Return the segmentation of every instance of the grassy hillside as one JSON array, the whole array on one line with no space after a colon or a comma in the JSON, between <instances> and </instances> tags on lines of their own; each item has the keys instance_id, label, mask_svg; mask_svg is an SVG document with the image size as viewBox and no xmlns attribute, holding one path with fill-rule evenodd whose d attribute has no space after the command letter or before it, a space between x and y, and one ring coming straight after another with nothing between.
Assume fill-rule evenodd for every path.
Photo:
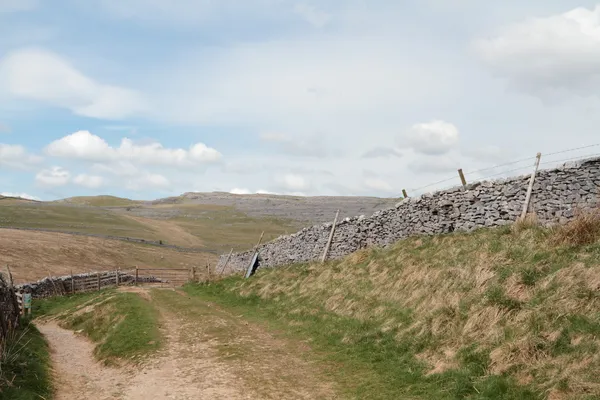
<instances>
[{"instance_id":1,"label":"grassy hillside","mask_svg":"<svg viewBox=\"0 0 600 400\"><path fill-rule=\"evenodd\" d=\"M208 253L186 253L163 247L129 243L127 242L43 232L35 232L0 229L0 262L2 266L9 265L15 279L18 283L35 281L49 275L68 275L72 272L77 273L121 269L133 269L136 265L142 268L146 267L163 268L177 268L204 267L208 261L214 266L216 262L216 255ZM199 274L203 272L204 268L198 268Z\"/></svg>"},{"instance_id":2,"label":"grassy hillside","mask_svg":"<svg viewBox=\"0 0 600 400\"><path fill-rule=\"evenodd\" d=\"M153 239L157 236L157 232L142 223L124 218L116 213L99 208L70 206L65 204L53 204L49 203L35 204L5 204L0 201L0 226L35 228L41 228L107 235L138 237L148 239Z\"/></svg>"},{"instance_id":3,"label":"grassy hillside","mask_svg":"<svg viewBox=\"0 0 600 400\"><path fill-rule=\"evenodd\" d=\"M347 388L349 397L364 399L420 398L425 399L600 399L600 243L597 236L600 226L597 219L594 228L577 226L555 232L534 227L488 229L469 234L456 234L434 237L417 237L402 241L390 248L361 251L340 261L263 270L247 281L235 276L216 284L187 287L188 293L215 301L247 316L274 324L284 331L308 340L331 364L331 374ZM578 244L578 239L588 232L588 244Z\"/></svg>"},{"instance_id":4,"label":"grassy hillside","mask_svg":"<svg viewBox=\"0 0 600 400\"><path fill-rule=\"evenodd\" d=\"M142 202L134 200L123 198L107 195L102 195L98 196L87 196L73 197L58 201L61 203L74 204L81 205L85 205L99 207L121 207L136 206L142 203Z\"/></svg>"},{"instance_id":5,"label":"grassy hillside","mask_svg":"<svg viewBox=\"0 0 600 400\"><path fill-rule=\"evenodd\" d=\"M270 240L282 234L296 232L302 225L294 221L266 217L260 218L248 216L232 207L196 204L162 204L151 206L138 206L134 208L113 205L109 207L99 206L84 206L67 203L0 203L0 227L37 228L49 229L67 232L78 232L90 234L131 237L157 241L161 240L165 243L185 247L203 248L218 253L227 252L232 247L236 250L244 250L253 246L258 239L262 231L265 231L265 240ZM103 198L95 198L89 203L102 204Z\"/></svg>"}]
</instances>

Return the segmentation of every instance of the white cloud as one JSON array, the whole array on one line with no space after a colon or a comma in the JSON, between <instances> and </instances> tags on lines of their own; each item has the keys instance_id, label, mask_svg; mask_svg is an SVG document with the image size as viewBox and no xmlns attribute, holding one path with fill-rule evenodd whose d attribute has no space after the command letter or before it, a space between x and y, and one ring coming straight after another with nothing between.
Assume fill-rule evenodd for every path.
<instances>
[{"instance_id":1,"label":"white cloud","mask_svg":"<svg viewBox=\"0 0 600 400\"><path fill-rule=\"evenodd\" d=\"M400 150L395 148L381 147L376 147L369 150L362 155L362 158L382 158L397 157L399 158L403 156Z\"/></svg>"},{"instance_id":2,"label":"white cloud","mask_svg":"<svg viewBox=\"0 0 600 400\"><path fill-rule=\"evenodd\" d=\"M439 120L435 120L428 123L421 123L415 124L401 137L399 141L402 146L413 148L416 152L428 155L438 155L445 154L458 144L459 140L459 132L456 126L447 122Z\"/></svg>"},{"instance_id":3,"label":"white cloud","mask_svg":"<svg viewBox=\"0 0 600 400\"><path fill-rule=\"evenodd\" d=\"M556 90L566 90L586 94L597 94L600 85L600 4L591 9L580 7L564 13L543 18L532 18L503 28L494 37L476 40L474 47L481 57L497 74L508 78L512 85L536 95L549 95Z\"/></svg>"},{"instance_id":4,"label":"white cloud","mask_svg":"<svg viewBox=\"0 0 600 400\"><path fill-rule=\"evenodd\" d=\"M79 131L51 143L45 150L48 155L56 157L105 162L120 162L125 161L147 165L157 165L181 167L217 162L222 156L217 150L208 147L202 143L196 143L187 150L179 148L166 148L160 143L137 144L127 138L122 139L120 146L116 148L111 146L103 139L86 131Z\"/></svg>"},{"instance_id":5,"label":"white cloud","mask_svg":"<svg viewBox=\"0 0 600 400\"><path fill-rule=\"evenodd\" d=\"M235 188L231 190L230 193L240 195L250 194L252 193L250 190L246 189Z\"/></svg>"},{"instance_id":6,"label":"white cloud","mask_svg":"<svg viewBox=\"0 0 600 400\"><path fill-rule=\"evenodd\" d=\"M0 195L7 197L14 197L31 200L41 201L41 199L35 196L30 195L26 193L21 193L5 192L1 192Z\"/></svg>"},{"instance_id":7,"label":"white cloud","mask_svg":"<svg viewBox=\"0 0 600 400\"><path fill-rule=\"evenodd\" d=\"M30 154L27 151L23 146L4 144L0 143L0 166L4 166L19 169L26 169L31 166L39 163L42 159L38 156Z\"/></svg>"},{"instance_id":8,"label":"white cloud","mask_svg":"<svg viewBox=\"0 0 600 400\"><path fill-rule=\"evenodd\" d=\"M99 176L84 174L78 174L73 180L74 183L80 186L83 186L92 189L96 189L101 187L105 184L105 180L103 177Z\"/></svg>"},{"instance_id":9,"label":"white cloud","mask_svg":"<svg viewBox=\"0 0 600 400\"><path fill-rule=\"evenodd\" d=\"M277 195L281 195L281 193L279 193L262 189L261 189L254 191L248 189L242 188L235 188L231 190L230 189L229 193L238 195L259 194ZM284 193L287 194L291 194L289 193Z\"/></svg>"},{"instance_id":10,"label":"white cloud","mask_svg":"<svg viewBox=\"0 0 600 400\"><path fill-rule=\"evenodd\" d=\"M368 178L364 180L364 185L366 188L384 192L389 192L393 191L393 189L391 185L387 182L382 179L372 177L374 178Z\"/></svg>"},{"instance_id":11,"label":"white cloud","mask_svg":"<svg viewBox=\"0 0 600 400\"><path fill-rule=\"evenodd\" d=\"M141 113L147 108L140 94L130 89L112 85L99 83L83 74L67 61L58 55L46 50L34 48L27 48L11 52L0 61L0 90L4 90L14 97L42 102L50 105L69 109L75 114L88 117L108 119L121 119Z\"/></svg>"},{"instance_id":12,"label":"white cloud","mask_svg":"<svg viewBox=\"0 0 600 400\"><path fill-rule=\"evenodd\" d=\"M35 178L36 183L42 186L54 187L67 185L70 181L71 175L69 171L61 167L55 166L50 169L43 169L42 171L38 172Z\"/></svg>"},{"instance_id":13,"label":"white cloud","mask_svg":"<svg viewBox=\"0 0 600 400\"><path fill-rule=\"evenodd\" d=\"M101 138L86 131L78 131L70 135L64 137L49 144L45 150L46 154L56 157L79 159L90 161L104 161L113 159L115 157L113 149Z\"/></svg>"},{"instance_id":14,"label":"white cloud","mask_svg":"<svg viewBox=\"0 0 600 400\"><path fill-rule=\"evenodd\" d=\"M330 21L331 17L330 15L314 6L304 3L298 3L294 8L294 12L299 15L308 22L314 26L319 27L319 28L324 26Z\"/></svg>"},{"instance_id":15,"label":"white cloud","mask_svg":"<svg viewBox=\"0 0 600 400\"><path fill-rule=\"evenodd\" d=\"M304 176L297 174L286 174L283 178L279 179L279 183L287 190L294 192L304 191L310 188L310 183Z\"/></svg>"}]
</instances>

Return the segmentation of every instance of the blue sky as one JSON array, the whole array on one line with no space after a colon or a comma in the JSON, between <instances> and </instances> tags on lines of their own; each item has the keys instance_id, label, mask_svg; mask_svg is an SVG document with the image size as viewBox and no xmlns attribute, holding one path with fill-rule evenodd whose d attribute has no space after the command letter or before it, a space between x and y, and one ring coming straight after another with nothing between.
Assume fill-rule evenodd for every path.
<instances>
[{"instance_id":1,"label":"blue sky","mask_svg":"<svg viewBox=\"0 0 600 400\"><path fill-rule=\"evenodd\" d=\"M342 1L234 0L0 0L0 193L22 194L46 200L77 195L109 194L148 199L195 191L267 192L285 194L398 196L403 187L415 196L423 185L456 176L457 167L468 172L523 158L599 143L600 35L600 10L594 1L508 1L492 3L473 0ZM563 158L600 152L600 147L542 158L548 167ZM513 166L467 174L467 180L510 172ZM525 161L521 171L509 173L527 173L531 162ZM450 180L428 189L459 183Z\"/></svg>"}]
</instances>

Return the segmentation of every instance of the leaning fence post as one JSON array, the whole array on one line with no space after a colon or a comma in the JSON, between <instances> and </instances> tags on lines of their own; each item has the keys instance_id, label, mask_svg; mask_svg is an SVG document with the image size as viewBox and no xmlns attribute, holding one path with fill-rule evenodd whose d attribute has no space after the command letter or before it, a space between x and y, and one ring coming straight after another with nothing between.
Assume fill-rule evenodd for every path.
<instances>
[{"instance_id":1,"label":"leaning fence post","mask_svg":"<svg viewBox=\"0 0 600 400\"><path fill-rule=\"evenodd\" d=\"M462 169L458 169L458 173L462 184L463 188L466 189L467 183Z\"/></svg>"},{"instance_id":2,"label":"leaning fence post","mask_svg":"<svg viewBox=\"0 0 600 400\"><path fill-rule=\"evenodd\" d=\"M12 307L17 314L16 321L17 326L18 324L18 315L20 315L20 309L18 301L16 295L16 291L14 287L14 283L12 274L9 265L6 265L7 272L9 281L9 295L11 298Z\"/></svg>"},{"instance_id":3,"label":"leaning fence post","mask_svg":"<svg viewBox=\"0 0 600 400\"><path fill-rule=\"evenodd\" d=\"M7 276L9 280L9 287L12 288L13 288L14 284L12 273L11 273L9 265L6 265L7 272Z\"/></svg>"},{"instance_id":4,"label":"leaning fence post","mask_svg":"<svg viewBox=\"0 0 600 400\"><path fill-rule=\"evenodd\" d=\"M402 189L402 192L403 196L405 199L409 197L408 196L407 193L405 189Z\"/></svg>"},{"instance_id":5,"label":"leaning fence post","mask_svg":"<svg viewBox=\"0 0 600 400\"><path fill-rule=\"evenodd\" d=\"M328 240L322 256L321 259L321 263L325 262L332 242L334 233L336 228L337 221L339 214L339 210L337 210L335 218L332 227Z\"/></svg>"},{"instance_id":6,"label":"leaning fence post","mask_svg":"<svg viewBox=\"0 0 600 400\"><path fill-rule=\"evenodd\" d=\"M254 249L254 252L250 260L250 262L245 275L246 278L250 277L254 272L253 267L258 258L258 249L262 241L264 235L264 231L263 231Z\"/></svg>"},{"instance_id":7,"label":"leaning fence post","mask_svg":"<svg viewBox=\"0 0 600 400\"><path fill-rule=\"evenodd\" d=\"M534 166L534 170L531 175L525 201L523 207L522 213L521 214L520 219L524 219L525 218L528 211L529 207L530 200L536 174L539 167L541 155L542 154L538 152L536 156L536 160Z\"/></svg>"},{"instance_id":8,"label":"leaning fence post","mask_svg":"<svg viewBox=\"0 0 600 400\"><path fill-rule=\"evenodd\" d=\"M233 252L233 248L232 248L225 262L222 267L220 272L219 275L220 276L222 275L231 257Z\"/></svg>"}]
</instances>

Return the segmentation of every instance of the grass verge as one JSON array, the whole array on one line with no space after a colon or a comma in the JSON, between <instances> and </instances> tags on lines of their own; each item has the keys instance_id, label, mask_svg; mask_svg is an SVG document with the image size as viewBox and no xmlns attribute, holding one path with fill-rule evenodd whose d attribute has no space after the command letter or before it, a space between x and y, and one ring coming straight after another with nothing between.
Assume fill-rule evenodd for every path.
<instances>
[{"instance_id":1,"label":"grass verge","mask_svg":"<svg viewBox=\"0 0 600 400\"><path fill-rule=\"evenodd\" d=\"M162 340L159 328L159 319L158 312L150 301L135 293L125 293L108 290L100 292L37 301L38 305L34 312L44 315L56 315L61 327L77 331L81 331L97 344L95 350L95 356L100 360L108 364L120 363L124 361L135 362L140 361L161 347Z\"/></svg>"},{"instance_id":2,"label":"grass verge","mask_svg":"<svg viewBox=\"0 0 600 400\"><path fill-rule=\"evenodd\" d=\"M49 349L43 337L33 324L29 324L27 320L22 319L23 326L19 329L1 346L0 365L0 400L34 400L50 398L52 392L49 353Z\"/></svg>"},{"instance_id":3,"label":"grass verge","mask_svg":"<svg viewBox=\"0 0 600 400\"><path fill-rule=\"evenodd\" d=\"M552 231L533 226L515 230L510 228L484 229L468 234L409 238L386 250L372 249L356 253L343 260L322 264L300 265L261 271L251 279L231 278L209 285L194 285L186 288L186 292L282 328L291 334L304 338L334 366L329 372L347 389L349 398L372 399L419 398L428 399L598 399L600 392L600 280L600 243L596 240L583 245L556 245Z\"/></svg>"}]
</instances>

